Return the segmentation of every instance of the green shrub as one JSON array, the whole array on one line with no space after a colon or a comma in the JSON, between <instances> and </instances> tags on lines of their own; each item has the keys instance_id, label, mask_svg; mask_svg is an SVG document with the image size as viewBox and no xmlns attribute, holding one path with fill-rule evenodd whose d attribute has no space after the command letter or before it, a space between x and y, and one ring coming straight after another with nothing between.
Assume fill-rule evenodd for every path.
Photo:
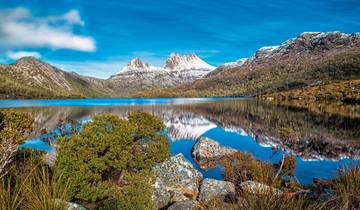
<instances>
[{"instance_id":1,"label":"green shrub","mask_svg":"<svg viewBox=\"0 0 360 210\"><path fill-rule=\"evenodd\" d=\"M12 158L16 152L18 144L23 143L32 130L32 125L33 121L27 114L10 110L4 110L0 112L0 177L4 175L6 172L5 170L7 165L10 163Z\"/></svg>"},{"instance_id":2,"label":"green shrub","mask_svg":"<svg viewBox=\"0 0 360 210\"><path fill-rule=\"evenodd\" d=\"M162 121L158 118L148 113L140 111L134 111L130 113L129 114L128 118L130 123L134 126L135 130L135 132L138 138L143 138L150 137L150 138L156 135L156 133L164 129L165 127Z\"/></svg>"},{"instance_id":3,"label":"green shrub","mask_svg":"<svg viewBox=\"0 0 360 210\"><path fill-rule=\"evenodd\" d=\"M58 161L56 167L56 175L60 174L65 182L69 179L70 191L70 197L74 200L86 203L94 203L99 208L109 209L113 208L118 209L145 209L152 206L151 201L151 186L154 180L153 175L150 169L157 162L164 161L169 155L169 146L167 141L161 132L164 126L161 120L145 112L136 111L129 114L129 120L120 119L117 115L103 115L95 116L92 122L86 124L78 135L73 136L71 139L62 139L59 146ZM145 137L149 139L145 142L141 140Z\"/></svg>"}]
</instances>

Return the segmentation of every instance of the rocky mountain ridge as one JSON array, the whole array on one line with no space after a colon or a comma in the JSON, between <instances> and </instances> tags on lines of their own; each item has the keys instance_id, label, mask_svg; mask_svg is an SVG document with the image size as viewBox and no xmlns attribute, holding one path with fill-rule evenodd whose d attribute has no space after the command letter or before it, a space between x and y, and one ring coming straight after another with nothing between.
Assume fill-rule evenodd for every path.
<instances>
[{"instance_id":1,"label":"rocky mountain ridge","mask_svg":"<svg viewBox=\"0 0 360 210\"><path fill-rule=\"evenodd\" d=\"M167 59L164 66L162 67L150 66L148 63L144 62L138 58L133 59L124 67L117 73L111 76L110 79L113 79L123 75L129 74L135 72L157 72L161 71L170 72L182 71L195 70L202 70L207 73L217 68L208 64L204 61L194 54L184 55L177 54L172 52Z\"/></svg>"},{"instance_id":2,"label":"rocky mountain ridge","mask_svg":"<svg viewBox=\"0 0 360 210\"><path fill-rule=\"evenodd\" d=\"M4 65L6 64L0 65L0 81L4 88L0 88L0 96L3 98L54 98L61 97L59 98L100 97L108 96L113 92L107 86L103 80L90 77L87 77L71 72L64 71L42 61L32 57L24 57L19 59L14 64Z\"/></svg>"},{"instance_id":3,"label":"rocky mountain ridge","mask_svg":"<svg viewBox=\"0 0 360 210\"><path fill-rule=\"evenodd\" d=\"M151 97L162 96L234 96L245 95L250 96L266 94L302 87L306 87L315 84L325 84L333 80L355 79L359 78L360 54L360 33L347 34L340 32L304 32L295 38L287 40L278 46L262 47L251 56L234 62L224 64L216 68L208 64L197 56L193 54L183 55L172 53L166 61L163 67L154 67L142 61L138 58L134 59L119 72L106 80L83 76L77 74L64 71L37 59L28 57L20 59L14 64L0 64L0 98L44 98L89 97L122 97L143 96Z\"/></svg>"},{"instance_id":4,"label":"rocky mountain ridge","mask_svg":"<svg viewBox=\"0 0 360 210\"><path fill-rule=\"evenodd\" d=\"M143 92L136 95L138 96L156 97L159 96L167 97L184 96L254 96L283 91L291 89L305 87L317 84L326 84L333 81L352 79L356 79L360 77L360 33L347 34L336 31L334 32L304 32L295 38L285 41L278 46L262 47L247 59L242 59L236 62L228 63L220 66L205 77L188 84L182 85L174 89L169 88L150 92Z\"/></svg>"},{"instance_id":5,"label":"rocky mountain ridge","mask_svg":"<svg viewBox=\"0 0 360 210\"><path fill-rule=\"evenodd\" d=\"M139 91L148 90L165 87L173 87L182 84L192 82L203 77L215 69L215 67L208 64L204 61L194 54L186 55L180 55L172 52L168 58L164 66L162 67L158 67L150 66L149 64L142 61L138 58L132 60L116 74L113 75L108 79L109 83L119 91L124 90L120 95L128 95Z\"/></svg>"},{"instance_id":6,"label":"rocky mountain ridge","mask_svg":"<svg viewBox=\"0 0 360 210\"><path fill-rule=\"evenodd\" d=\"M294 38L289 39L279 45L275 46L265 46L260 48L252 55L248 58L242 58L234 62L224 63L226 64L221 65L212 73L210 75L221 72L223 70L242 67L243 66L255 65L262 62L266 62L267 59L282 59L290 57L297 57L306 54L318 55L334 49L350 48L360 46L360 33L347 34L337 31L332 32L304 32L298 36Z\"/></svg>"}]
</instances>

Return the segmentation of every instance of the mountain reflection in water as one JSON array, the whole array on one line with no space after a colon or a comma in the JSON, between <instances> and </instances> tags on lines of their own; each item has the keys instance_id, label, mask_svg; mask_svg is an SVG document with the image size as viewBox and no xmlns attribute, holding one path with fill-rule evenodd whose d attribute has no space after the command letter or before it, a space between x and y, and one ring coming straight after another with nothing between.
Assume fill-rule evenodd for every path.
<instances>
[{"instance_id":1,"label":"mountain reflection in water","mask_svg":"<svg viewBox=\"0 0 360 210\"><path fill-rule=\"evenodd\" d=\"M44 129L52 130L60 120L71 119L86 119L95 114L110 113L125 117L129 111L138 109L147 111L160 117L164 122L171 147L172 155L183 153L187 159L191 161L196 168L201 170L191 158L191 149L197 139L202 136L210 137L224 145L232 147L241 151L250 153L260 160L271 162L279 162L281 158L281 152L275 152L273 147L282 146L286 151L296 155L297 165L295 175L302 184L311 184L313 178L320 178L329 179L335 176L340 167L351 164L360 164L360 119L352 116L334 115L325 115L320 113L275 106L258 102L254 100L225 100L202 103L175 105L149 105L86 107L77 106L20 108L17 109L30 113L35 118L35 130L39 131ZM211 169L207 171L202 171L204 177L222 179L221 167ZM28 141L25 146L41 149L50 150L50 148L38 141ZM35 132L32 138L36 139L37 134Z\"/></svg>"}]
</instances>

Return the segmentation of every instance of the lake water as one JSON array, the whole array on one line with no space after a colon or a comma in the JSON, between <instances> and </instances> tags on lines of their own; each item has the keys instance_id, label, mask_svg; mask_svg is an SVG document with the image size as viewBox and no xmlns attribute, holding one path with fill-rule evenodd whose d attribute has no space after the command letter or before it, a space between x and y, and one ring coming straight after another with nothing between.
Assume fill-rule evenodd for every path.
<instances>
[{"instance_id":1,"label":"lake water","mask_svg":"<svg viewBox=\"0 0 360 210\"><path fill-rule=\"evenodd\" d=\"M360 151L360 119L352 116L334 115L326 115L321 113L276 106L259 102L253 99L245 98L192 98L180 99L164 98L162 99L103 99L49 100L0 100L0 108L10 108L29 113L35 120L34 124L36 132L44 129L53 130L60 120L70 119L85 120L91 119L94 114L111 113L125 117L129 111L138 109L150 112L160 117L166 125L166 133L170 142L172 156L182 152L187 159L193 163L194 167L203 173L204 177L222 179L221 167L211 169L207 171L202 171L193 160L191 156L191 149L199 137L204 136L209 137L225 145L253 155L259 160L276 163L280 161L282 156L282 150L278 149L274 151L274 147L280 146L288 153L296 155L297 165L295 172L296 178L303 184L311 184L314 178L330 179L337 175L339 168L350 165L360 165L359 155ZM38 139L39 134L35 132L30 139L22 146L52 152L52 147ZM282 139L281 129L291 129L293 133L290 141Z\"/></svg>"}]
</instances>

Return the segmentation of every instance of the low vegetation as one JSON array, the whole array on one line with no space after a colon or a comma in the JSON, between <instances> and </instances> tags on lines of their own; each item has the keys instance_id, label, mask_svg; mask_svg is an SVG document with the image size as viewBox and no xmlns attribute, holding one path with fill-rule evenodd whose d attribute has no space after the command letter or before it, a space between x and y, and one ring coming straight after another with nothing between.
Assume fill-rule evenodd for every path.
<instances>
[{"instance_id":1,"label":"low vegetation","mask_svg":"<svg viewBox=\"0 0 360 210\"><path fill-rule=\"evenodd\" d=\"M223 200L214 199L209 202L201 204L201 208L210 210L217 209L278 209L282 210L297 209L321 209L325 210L330 209L358 209L360 201L359 193L360 187L359 176L360 178L360 167L352 167L344 169L339 176L332 181L323 181L313 186L304 187L298 184L294 178L294 171L296 164L294 157L290 155L284 158L283 164L267 164L256 160L250 155L243 153L238 153L235 157L225 163L224 171L225 181L230 181L236 184L236 195ZM246 190L241 187L241 183L249 180L264 184L271 188L263 188L262 193L257 193Z\"/></svg>"},{"instance_id":2,"label":"low vegetation","mask_svg":"<svg viewBox=\"0 0 360 210\"><path fill-rule=\"evenodd\" d=\"M305 108L311 110L317 110L320 112L334 114L334 113L346 116L350 116L354 118L360 118L360 82L359 78L354 80L340 81L336 81L326 84L317 85L312 87L306 87L299 89L295 89L287 91L276 93L269 94L262 96L262 99L273 102L277 105L294 107L301 108Z\"/></svg>"},{"instance_id":3,"label":"low vegetation","mask_svg":"<svg viewBox=\"0 0 360 210\"><path fill-rule=\"evenodd\" d=\"M46 153L29 149L16 149L9 158L1 160L8 160L4 166L0 180L0 209L11 209L44 210L51 209L60 210L68 208L68 202L73 202L81 204L89 209L153 209L152 198L152 186L155 180L155 175L152 169L153 165L169 158L169 144L166 138L162 133L164 126L161 120L145 112L134 111L129 113L127 120L114 115L100 115L94 116L92 121L86 124L80 129L66 130L60 140L57 153L58 160L54 166L48 166L44 158ZM292 155L285 155L282 160L277 164L264 163L247 154L239 152L230 158L224 159L224 179L235 184L236 194L224 201L215 199L210 202L201 204L201 209L358 209L360 201L360 168L355 166L343 169L338 177L331 181L321 181L312 186L305 187L297 183L294 173L296 162ZM1 112L1 147L8 144L15 145L22 143L31 130L32 120L25 114L7 110ZM247 191L242 188L241 183L248 180L258 182L281 191L271 190L259 194ZM281 138L294 138L297 132L288 127L283 127L278 131Z\"/></svg>"},{"instance_id":4,"label":"low vegetation","mask_svg":"<svg viewBox=\"0 0 360 210\"><path fill-rule=\"evenodd\" d=\"M128 120L122 119L114 115L102 115L94 116L93 121L84 125L78 134L60 138L57 163L52 169L43 162L44 153L30 150L17 150L11 158L11 162L6 165L6 171L0 181L0 209L67 209L67 201L79 202L90 209L152 209L151 193L154 180L154 175L151 169L154 164L163 161L169 157L169 145L167 139L162 133L164 126L159 119L145 112L136 111L129 113ZM18 126L29 126L32 122L22 120ZM9 120L13 121L19 118L2 118L7 126ZM14 115L29 119L27 116L14 112L10 112ZM16 143L21 143L25 138L21 137Z\"/></svg>"}]
</instances>

